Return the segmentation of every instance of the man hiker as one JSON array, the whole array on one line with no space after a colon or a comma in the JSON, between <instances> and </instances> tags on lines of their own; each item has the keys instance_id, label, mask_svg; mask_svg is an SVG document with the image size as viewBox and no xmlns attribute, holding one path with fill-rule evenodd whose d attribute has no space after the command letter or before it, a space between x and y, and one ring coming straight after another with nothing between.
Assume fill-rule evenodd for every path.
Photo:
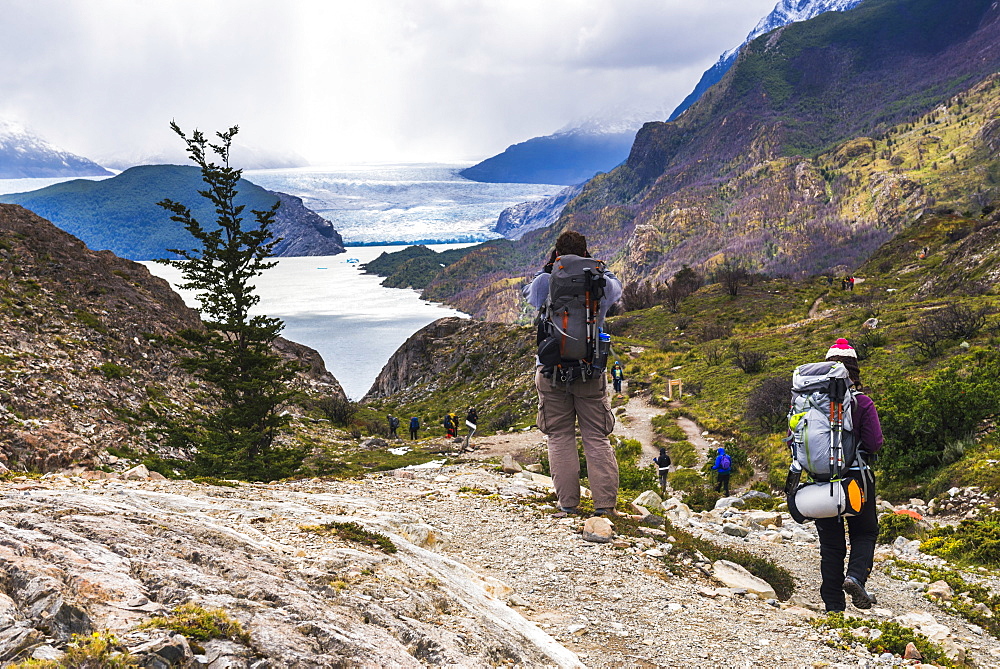
<instances>
[{"instance_id":1,"label":"man hiker","mask_svg":"<svg viewBox=\"0 0 1000 669\"><path fill-rule=\"evenodd\" d=\"M621 393L623 377L623 369L619 361L615 361L614 365L611 371L612 380L613 380L614 393Z\"/></svg>"},{"instance_id":2,"label":"man hiker","mask_svg":"<svg viewBox=\"0 0 1000 669\"><path fill-rule=\"evenodd\" d=\"M732 465L731 457L726 453L725 448L721 447L717 451L717 456L711 469L717 471L717 483L715 487L715 492L721 492L724 488L724 496L730 496L730 489L729 485Z\"/></svg>"},{"instance_id":3,"label":"man hiker","mask_svg":"<svg viewBox=\"0 0 1000 669\"><path fill-rule=\"evenodd\" d=\"M399 426L399 419L391 414L386 418L388 419L389 433L389 438L398 440L397 430Z\"/></svg>"},{"instance_id":4,"label":"man hiker","mask_svg":"<svg viewBox=\"0 0 1000 669\"><path fill-rule=\"evenodd\" d=\"M667 483L669 472L669 467L671 464L671 460L665 448L661 446L659 456L653 459L654 464L657 466L661 494L664 493Z\"/></svg>"},{"instance_id":5,"label":"man hiker","mask_svg":"<svg viewBox=\"0 0 1000 669\"><path fill-rule=\"evenodd\" d=\"M419 418L415 416L412 416L409 423L410 439L416 441L419 428Z\"/></svg>"},{"instance_id":6,"label":"man hiker","mask_svg":"<svg viewBox=\"0 0 1000 669\"><path fill-rule=\"evenodd\" d=\"M584 375L580 359L575 360L577 366L557 362L558 368L544 365L539 357L536 361L535 383L539 398L537 422L539 429L548 436L548 453L553 482L561 512L575 513L580 502L580 466L576 438L577 424L581 435L595 511L599 514L614 514L619 484L619 471L614 451L608 438L614 427L614 420L606 388L608 380L601 364L599 373ZM541 310L550 300L550 282L557 269L561 278L566 267L586 265L589 284L603 276L603 294L595 305L587 298L588 326L602 327L608 308L622 296L621 282L610 272L599 270L604 264L590 259L585 236L569 230L559 236L547 264L524 290L524 296L531 305ZM569 313L570 306L565 306L566 321L579 315ZM600 343L610 345L607 335L600 333ZM563 345L559 343L554 356L559 359ZM573 304L582 306L585 301L579 298ZM546 342L556 336L550 334Z\"/></svg>"},{"instance_id":7,"label":"man hiker","mask_svg":"<svg viewBox=\"0 0 1000 669\"><path fill-rule=\"evenodd\" d=\"M472 437L475 433L477 428L479 418L477 409L474 407L470 407L467 413L466 420L466 425L468 430L463 447L463 451L471 450L470 442Z\"/></svg>"},{"instance_id":8,"label":"man hiker","mask_svg":"<svg viewBox=\"0 0 1000 669\"><path fill-rule=\"evenodd\" d=\"M847 471L849 476L858 480L864 489L863 504L859 514L847 517L847 533L850 539L850 554L848 559L843 517L821 518L815 521L820 543L820 566L822 578L820 593L828 612L844 611L846 607L845 592L851 596L853 605L860 609L870 609L877 599L864 588L873 566L875 546L879 531L875 498L875 480L871 470L862 473L860 462ZM854 427L853 432L861 457L872 461L883 444L883 437L878 414L872 400L861 392L855 392L852 413ZM843 363L856 390L863 390L856 352L846 339L836 339L826 355L826 360ZM845 557L847 566L845 575Z\"/></svg>"}]
</instances>

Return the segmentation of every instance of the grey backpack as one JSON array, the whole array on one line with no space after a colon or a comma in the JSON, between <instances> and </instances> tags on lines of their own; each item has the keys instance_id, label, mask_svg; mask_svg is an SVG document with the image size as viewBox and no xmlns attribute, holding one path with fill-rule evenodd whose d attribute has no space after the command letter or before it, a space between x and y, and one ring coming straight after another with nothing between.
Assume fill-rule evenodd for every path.
<instances>
[{"instance_id":1,"label":"grey backpack","mask_svg":"<svg viewBox=\"0 0 1000 669\"><path fill-rule=\"evenodd\" d=\"M840 480L856 462L858 455L854 428L853 411L855 392L846 367L840 362L825 361L798 366L793 375L791 406L788 415L788 423L791 433L790 442L793 460L816 481Z\"/></svg>"},{"instance_id":2,"label":"grey backpack","mask_svg":"<svg viewBox=\"0 0 1000 669\"><path fill-rule=\"evenodd\" d=\"M599 337L597 322L600 302L603 297L606 283L604 262L596 259L569 254L555 258L550 276L548 295L539 315L539 346L538 357L544 367L580 367L581 362L586 370L583 376L588 377L598 370L603 372L604 366L597 344Z\"/></svg>"}]
</instances>

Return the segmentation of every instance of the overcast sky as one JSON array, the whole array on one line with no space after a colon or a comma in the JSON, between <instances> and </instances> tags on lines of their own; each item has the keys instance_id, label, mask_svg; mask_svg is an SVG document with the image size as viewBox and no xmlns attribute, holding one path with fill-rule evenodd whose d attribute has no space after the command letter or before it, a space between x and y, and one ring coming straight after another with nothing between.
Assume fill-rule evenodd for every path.
<instances>
[{"instance_id":1,"label":"overcast sky","mask_svg":"<svg viewBox=\"0 0 1000 669\"><path fill-rule=\"evenodd\" d=\"M665 116L687 94L720 53L740 43L761 18L775 6L773 0L0 0L0 116L20 121L56 145L89 157L150 152L178 144L167 128L173 118L183 127L214 131L238 123L242 142L277 152L294 151L317 165L353 162L478 160L499 152L512 143L553 132L568 124L614 107L662 108Z\"/></svg>"}]
</instances>

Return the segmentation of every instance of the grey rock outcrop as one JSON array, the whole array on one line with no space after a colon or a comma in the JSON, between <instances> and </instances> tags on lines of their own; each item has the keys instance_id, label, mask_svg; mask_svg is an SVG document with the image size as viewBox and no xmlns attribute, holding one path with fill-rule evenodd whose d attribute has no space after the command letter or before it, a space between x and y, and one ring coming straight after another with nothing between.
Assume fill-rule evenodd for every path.
<instances>
[{"instance_id":1,"label":"grey rock outcrop","mask_svg":"<svg viewBox=\"0 0 1000 669\"><path fill-rule=\"evenodd\" d=\"M408 540L434 547L444 535L414 514L377 511L369 500L348 495L303 494L267 486L244 486L225 492L184 482L94 481L56 477L41 485L3 487L0 503L0 629L0 659L10 661L49 638L55 646L64 645L72 635L103 629L127 630L182 603L193 602L206 609L221 608L241 623L250 641L216 639L204 644L196 657L183 636L143 632L121 634L123 641L145 658L146 666L173 666L193 661L202 666L248 666L262 659L274 667L455 665L480 666L512 661L524 665L581 666L576 656L502 602L512 592L509 586ZM355 522L387 536L398 551L391 554L314 534L307 528L332 521Z\"/></svg>"}]
</instances>

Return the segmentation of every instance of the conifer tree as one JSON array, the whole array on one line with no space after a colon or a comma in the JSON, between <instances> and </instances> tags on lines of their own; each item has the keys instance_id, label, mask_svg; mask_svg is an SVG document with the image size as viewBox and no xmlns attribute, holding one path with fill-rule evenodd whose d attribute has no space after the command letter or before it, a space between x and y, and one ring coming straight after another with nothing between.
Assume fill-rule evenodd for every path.
<instances>
[{"instance_id":1,"label":"conifer tree","mask_svg":"<svg viewBox=\"0 0 1000 669\"><path fill-rule=\"evenodd\" d=\"M181 333L183 344L191 354L180 363L204 382L211 406L207 411L193 410L180 421L172 420L167 430L170 443L195 447L193 474L264 480L286 476L296 467L299 452L275 447L274 439L288 421L278 410L293 395L289 384L297 369L281 359L271 346L283 328L282 320L249 313L259 301L252 280L277 263L268 259L279 240L273 237L272 228L279 203L264 211L252 210L256 225L243 227L243 205L235 204L242 170L230 167L230 147L238 127L216 134L221 142L213 144L197 129L188 138L174 121L170 128L184 140L189 156L200 169L207 189L197 191L213 203L217 217L215 227L198 222L185 204L166 199L158 203L172 214L171 219L182 223L197 243L194 249L167 249L180 259L159 261L180 268L184 279L182 288L196 291L206 327L202 330L188 330ZM210 149L222 164L211 162L205 150Z\"/></svg>"}]
</instances>

